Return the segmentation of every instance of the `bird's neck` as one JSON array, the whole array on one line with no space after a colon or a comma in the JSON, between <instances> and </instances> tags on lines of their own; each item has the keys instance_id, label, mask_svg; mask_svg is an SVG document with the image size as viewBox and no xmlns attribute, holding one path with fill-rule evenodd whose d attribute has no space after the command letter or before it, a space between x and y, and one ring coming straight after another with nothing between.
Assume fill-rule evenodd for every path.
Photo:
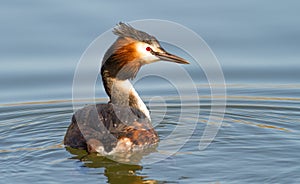
<instances>
[{"instance_id":1,"label":"bird's neck","mask_svg":"<svg viewBox=\"0 0 300 184\"><path fill-rule=\"evenodd\" d=\"M150 121L150 115L149 111L144 103L128 79L124 80L121 80L116 78L106 77L102 75L102 78L105 89L107 93L110 98L110 102L113 104L123 106L130 106L138 109L145 114L145 115Z\"/></svg>"},{"instance_id":2,"label":"bird's neck","mask_svg":"<svg viewBox=\"0 0 300 184\"><path fill-rule=\"evenodd\" d=\"M105 54L103 60L103 64L101 68L101 74L104 87L106 92L110 98L110 102L117 105L134 107L138 109L144 113L150 120L150 115L148 109L135 90L129 80L134 78L142 65L142 63L136 60L135 52L135 48L134 41L123 38L118 38L115 43L111 46Z\"/></svg>"}]
</instances>

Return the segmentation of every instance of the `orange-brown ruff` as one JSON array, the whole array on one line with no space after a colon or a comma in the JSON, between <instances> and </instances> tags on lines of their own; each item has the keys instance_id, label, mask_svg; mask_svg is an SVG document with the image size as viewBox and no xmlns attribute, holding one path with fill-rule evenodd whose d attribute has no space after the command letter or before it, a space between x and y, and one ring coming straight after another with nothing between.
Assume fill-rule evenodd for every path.
<instances>
[{"instance_id":1,"label":"orange-brown ruff","mask_svg":"<svg viewBox=\"0 0 300 184\"><path fill-rule=\"evenodd\" d=\"M101 70L102 81L106 92L111 100L106 104L89 105L79 110L73 115L71 123L66 133L64 140L64 144L73 148L84 149L90 152L97 152L103 155L107 155L119 152L129 152L158 144L159 138L152 126L149 111L129 81L135 77L139 70L143 65L162 60L185 64L189 64L186 60L165 51L160 45L156 38L142 31L137 30L129 25L120 22L113 32L119 37L107 51L103 59Z\"/></svg>"}]
</instances>

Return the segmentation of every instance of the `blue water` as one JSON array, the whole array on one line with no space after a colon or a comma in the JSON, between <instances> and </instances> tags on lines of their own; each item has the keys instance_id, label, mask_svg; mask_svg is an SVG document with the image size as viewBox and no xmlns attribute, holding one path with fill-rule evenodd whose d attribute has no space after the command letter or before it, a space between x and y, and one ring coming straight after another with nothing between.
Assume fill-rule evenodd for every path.
<instances>
[{"instance_id":1,"label":"blue water","mask_svg":"<svg viewBox=\"0 0 300 184\"><path fill-rule=\"evenodd\" d=\"M172 1L123 2L73 1L10 1L0 1L0 60L1 64L0 71L0 179L1 183L65 183L69 182L126 183L258 183L300 183L300 158L299 154L300 148L300 108L300 34L299 13L300 3L296 1L277 2L271 1L239 1L235 0L214 2L196 1L176 3ZM155 127L160 137L164 138L172 132L175 126L184 126L188 122L178 122L178 114L182 108L190 113L189 117L197 123L192 136L178 152L164 160L153 164L126 165L93 155L87 155L83 152L65 149L62 143L63 137L69 124L72 113L72 83L77 64L83 52L94 39L120 21L131 21L141 19L162 19L177 22L193 30L205 40L216 56L223 70L227 87L227 103L223 123L216 137L209 147L202 151L198 149L200 139L207 122L211 107L210 89L203 72L195 69L192 64L184 67L194 78L201 101L195 101L193 94L180 99L174 88L163 80L151 78L140 81L135 86L147 105L151 104L152 119L162 121ZM96 86L97 101L105 104L107 100L99 79ZM198 103L202 106L198 119L194 119ZM161 113L166 107L161 98L167 102L167 115ZM78 103L83 105L91 102L87 100ZM215 111L215 117L221 117L219 113ZM187 105L181 106L182 100ZM173 49L166 46L166 50ZM226 96L219 96L223 100Z\"/></svg>"}]
</instances>

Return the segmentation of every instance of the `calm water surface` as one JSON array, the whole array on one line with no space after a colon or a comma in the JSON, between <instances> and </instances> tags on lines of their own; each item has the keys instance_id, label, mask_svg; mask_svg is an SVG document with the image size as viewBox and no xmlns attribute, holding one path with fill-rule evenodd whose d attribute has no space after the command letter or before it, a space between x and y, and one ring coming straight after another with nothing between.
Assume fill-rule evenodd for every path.
<instances>
[{"instance_id":1,"label":"calm water surface","mask_svg":"<svg viewBox=\"0 0 300 184\"><path fill-rule=\"evenodd\" d=\"M144 3L136 3L135 6L125 3L119 4L124 8L130 10L126 15L113 3L101 3L94 1L89 4L80 3L76 4L68 0L64 5L58 1L47 1L43 3L3 1L0 10L0 22L4 25L1 29L0 108L0 183L159 183L300 183L300 96L299 29L299 2L275 3L271 1L254 1L241 4L237 1L232 0L216 5L207 2L195 1L188 5L163 2L173 10L167 11L162 7L151 8L160 3L149 4L147 9ZM194 77L200 98L199 102L193 94L180 98L175 89L165 81L155 78L146 79L136 83L135 87L150 108L157 133L163 139L173 132L175 127L187 125L191 121L197 122L192 136L180 150L166 159L153 164L124 165L96 155L86 155L85 151L68 150L63 146L62 141L73 112L72 99L72 82L75 69L80 56L92 40L121 20L129 21L143 18L155 18L176 21L192 29L205 39L217 56L223 69L227 85L227 104L223 123L216 137L207 149L201 151L197 148L211 112L210 88L202 71L195 70L193 66L184 66ZM107 100L99 79L96 86L97 102L106 104ZM186 121L177 121L182 108L186 111ZM76 103L83 106L90 103L88 99ZM193 119L198 113L198 102L201 105L199 118ZM223 115L219 112L213 112L213 116L217 118ZM168 152L157 152L156 155L168 155ZM178 11L183 9L185 13L178 15ZM219 95L217 100L226 97ZM186 87L184 80L181 85Z\"/></svg>"},{"instance_id":2,"label":"calm water surface","mask_svg":"<svg viewBox=\"0 0 300 184\"><path fill-rule=\"evenodd\" d=\"M93 155L87 157L85 152L81 152L74 150L67 151L62 144L63 137L68 126L73 110L69 100L45 101L1 105L1 148L0 152L2 168L1 181L12 183L28 183L42 181L47 183L78 182L121 183L151 181L159 183L195 183L200 181L207 182L274 182L296 182L300 181L298 173L300 166L299 155L300 147L299 132L300 106L299 86L277 86L265 85L259 89L254 85L229 85L229 96L223 125L220 129L218 135L209 147L203 151L198 151L198 145L210 111L210 99L205 96L201 97L201 112L193 135L180 151L163 161L149 165L126 165L114 162L104 158ZM194 111L193 101L186 107L181 107L181 101L175 97L164 97L171 100L168 104L170 109L165 116L165 119L156 126L158 133L162 138L170 134L174 128L174 124L190 122L177 122L179 109L185 108L192 112ZM159 112L166 107L158 102L153 107L153 113L159 116ZM99 99L100 102L106 99ZM273 95L268 95L271 91ZM214 116L218 116L217 112ZM156 119L160 117L152 117Z\"/></svg>"}]
</instances>

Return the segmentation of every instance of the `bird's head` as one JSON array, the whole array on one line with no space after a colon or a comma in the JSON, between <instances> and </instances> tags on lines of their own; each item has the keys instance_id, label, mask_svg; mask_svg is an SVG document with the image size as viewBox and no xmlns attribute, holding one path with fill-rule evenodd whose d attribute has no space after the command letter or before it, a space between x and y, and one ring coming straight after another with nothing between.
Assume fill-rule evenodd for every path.
<instances>
[{"instance_id":1,"label":"bird's head","mask_svg":"<svg viewBox=\"0 0 300 184\"><path fill-rule=\"evenodd\" d=\"M119 23L115 29L114 27L113 33L119 37L114 43L108 50L105 55L103 61L103 65L101 71L103 76L105 74L111 77L116 78L123 80L127 79L134 78L142 65L152 63L160 60L173 62L183 64L189 64L189 62L182 58L173 54L169 53L162 48L158 40L154 36L150 35L145 32L138 30L127 24L123 23Z\"/></svg>"}]
</instances>

